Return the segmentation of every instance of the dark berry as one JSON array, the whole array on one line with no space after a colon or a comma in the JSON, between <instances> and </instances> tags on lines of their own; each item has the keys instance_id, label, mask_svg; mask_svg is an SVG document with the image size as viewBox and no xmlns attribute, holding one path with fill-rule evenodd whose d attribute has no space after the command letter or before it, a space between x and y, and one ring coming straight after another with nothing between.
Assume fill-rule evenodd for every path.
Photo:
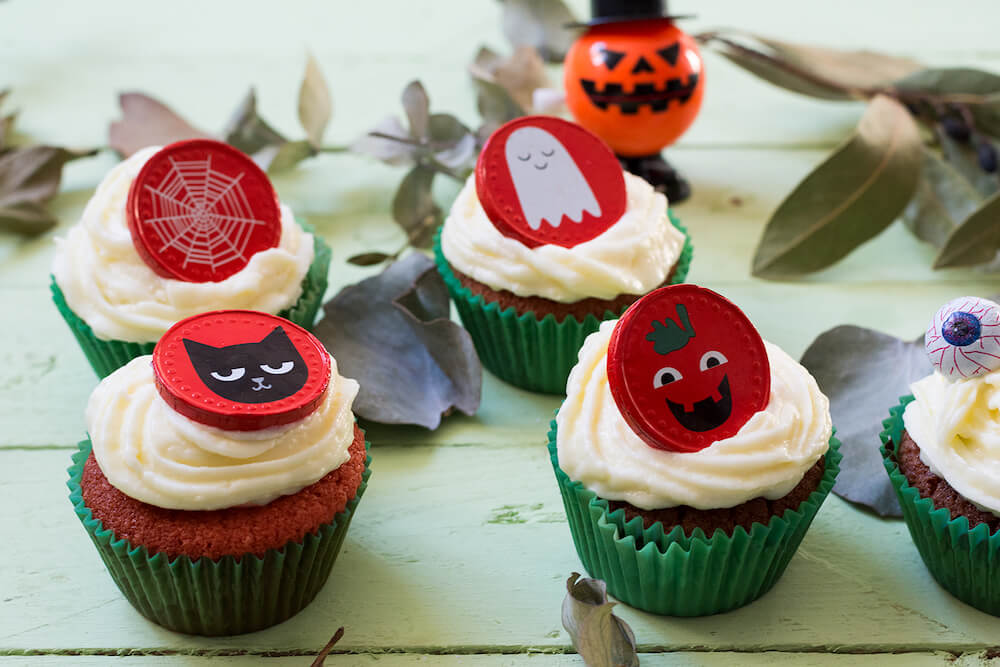
<instances>
[{"instance_id":1,"label":"dark berry","mask_svg":"<svg viewBox=\"0 0 1000 667\"><path fill-rule=\"evenodd\" d=\"M998 158L996 150L992 143L988 141L979 141L976 147L977 156L980 167L987 173L995 173L998 168Z\"/></svg>"},{"instance_id":2,"label":"dark berry","mask_svg":"<svg viewBox=\"0 0 1000 667\"><path fill-rule=\"evenodd\" d=\"M956 116L946 116L941 119L941 125L948 136L957 141L966 142L970 139L971 133L970 129L962 119Z\"/></svg>"}]
</instances>

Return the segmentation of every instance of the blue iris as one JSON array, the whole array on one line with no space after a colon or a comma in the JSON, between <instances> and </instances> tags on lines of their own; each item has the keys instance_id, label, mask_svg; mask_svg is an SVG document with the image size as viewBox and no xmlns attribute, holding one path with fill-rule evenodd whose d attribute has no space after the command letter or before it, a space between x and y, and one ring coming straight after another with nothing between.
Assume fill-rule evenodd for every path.
<instances>
[{"instance_id":1,"label":"blue iris","mask_svg":"<svg viewBox=\"0 0 1000 667\"><path fill-rule=\"evenodd\" d=\"M949 316L942 325L941 333L947 342L953 346L962 347L970 345L979 340L981 335L981 322L977 317L968 312L956 311Z\"/></svg>"}]
</instances>

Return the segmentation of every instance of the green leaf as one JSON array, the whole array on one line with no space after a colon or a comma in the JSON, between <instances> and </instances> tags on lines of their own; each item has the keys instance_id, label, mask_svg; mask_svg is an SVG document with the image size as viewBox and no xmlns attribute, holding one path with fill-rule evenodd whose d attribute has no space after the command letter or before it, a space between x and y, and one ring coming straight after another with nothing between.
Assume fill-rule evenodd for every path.
<instances>
[{"instance_id":1,"label":"green leaf","mask_svg":"<svg viewBox=\"0 0 1000 667\"><path fill-rule=\"evenodd\" d=\"M429 125L429 98L420 80L414 80L407 85L402 94L402 102L409 124L409 134L411 138L421 141L428 139Z\"/></svg>"},{"instance_id":2,"label":"green leaf","mask_svg":"<svg viewBox=\"0 0 1000 667\"><path fill-rule=\"evenodd\" d=\"M940 249L947 238L959 224L963 220L979 206L983 198L967 180L933 151L924 148L924 161L920 180L913 198L904 211L902 217L905 224L918 238Z\"/></svg>"},{"instance_id":3,"label":"green leaf","mask_svg":"<svg viewBox=\"0 0 1000 667\"><path fill-rule=\"evenodd\" d=\"M283 172L293 168L301 161L317 154L314 144L309 140L287 141L279 146L270 146L260 150L254 156L254 160L264 169L271 174Z\"/></svg>"},{"instance_id":4,"label":"green leaf","mask_svg":"<svg viewBox=\"0 0 1000 667\"><path fill-rule=\"evenodd\" d=\"M987 198L1000 191L1000 178L998 174L985 172L980 166L976 152L970 144L961 142L951 138L946 132L939 130L936 132L942 155L949 165L970 183L974 190L979 193L980 199Z\"/></svg>"},{"instance_id":5,"label":"green leaf","mask_svg":"<svg viewBox=\"0 0 1000 667\"><path fill-rule=\"evenodd\" d=\"M993 261L1000 249L1000 192L987 200L957 228L949 236L934 261L934 269L973 266Z\"/></svg>"},{"instance_id":6,"label":"green leaf","mask_svg":"<svg viewBox=\"0 0 1000 667\"><path fill-rule=\"evenodd\" d=\"M247 154L252 155L265 148L280 146L288 141L285 137L275 130L257 114L255 89L251 88L232 115L226 127L223 131L224 140L231 145Z\"/></svg>"},{"instance_id":7,"label":"green leaf","mask_svg":"<svg viewBox=\"0 0 1000 667\"><path fill-rule=\"evenodd\" d=\"M367 252L352 256L346 260L349 263L358 266L370 266L379 264L391 258L393 256L383 252Z\"/></svg>"},{"instance_id":8,"label":"green leaf","mask_svg":"<svg viewBox=\"0 0 1000 667\"><path fill-rule=\"evenodd\" d=\"M321 145L324 133L332 115L332 99L328 86L317 61L311 53L308 56L303 79L300 86L298 102L298 114L301 125L305 129L309 142L318 149Z\"/></svg>"},{"instance_id":9,"label":"green leaf","mask_svg":"<svg viewBox=\"0 0 1000 667\"><path fill-rule=\"evenodd\" d=\"M737 65L773 84L801 94L828 100L850 100L870 97L873 89L881 88L921 68L921 64L912 60L870 51L847 51L785 42L742 31L728 30L705 33L697 36L699 40Z\"/></svg>"},{"instance_id":10,"label":"green leaf","mask_svg":"<svg viewBox=\"0 0 1000 667\"><path fill-rule=\"evenodd\" d=\"M905 107L891 98L880 95L873 99L853 136L803 180L778 208L767 225L753 259L753 275L770 278L803 274L827 267L882 231L900 214L915 191L922 161L921 140L915 123Z\"/></svg>"},{"instance_id":11,"label":"green leaf","mask_svg":"<svg viewBox=\"0 0 1000 667\"><path fill-rule=\"evenodd\" d=\"M406 175L401 183L392 203L392 212L394 220L404 229L411 245L423 248L429 247L434 233L441 222L444 213L432 198L432 186L436 171L430 166L417 166Z\"/></svg>"},{"instance_id":12,"label":"green leaf","mask_svg":"<svg viewBox=\"0 0 1000 667\"><path fill-rule=\"evenodd\" d=\"M122 118L111 123L109 130L109 145L124 157L129 157L137 151L148 146L160 146L186 139L210 137L208 133L192 125L163 103L145 94L133 92L119 94L119 102L122 112Z\"/></svg>"},{"instance_id":13,"label":"green leaf","mask_svg":"<svg viewBox=\"0 0 1000 667\"><path fill-rule=\"evenodd\" d=\"M362 418L388 424L414 424L435 430L440 424L443 416L455 410L471 416L478 410L481 397L482 369L469 333L450 319L450 304L447 289L432 260L417 251L388 266L381 274L345 288L324 306L324 316L313 331L335 357L342 374L357 380L361 387L353 406L354 412Z\"/></svg>"},{"instance_id":14,"label":"green leaf","mask_svg":"<svg viewBox=\"0 0 1000 667\"><path fill-rule=\"evenodd\" d=\"M560 63L571 45L583 30L566 26L575 21L575 17L562 0L502 0L502 26L505 37L516 47L529 46L537 50L547 62Z\"/></svg>"},{"instance_id":15,"label":"green leaf","mask_svg":"<svg viewBox=\"0 0 1000 667\"><path fill-rule=\"evenodd\" d=\"M801 362L815 378L821 390L830 400L830 409L843 455L840 474L832 491L847 500L867 506L882 516L900 516L901 512L893 489L885 472L877 446L881 423L890 407L898 402L898 398L909 393L909 384L931 373L933 369L924 348L923 336L914 341L906 341L872 330L844 324L824 332L813 341L803 355Z\"/></svg>"},{"instance_id":16,"label":"green leaf","mask_svg":"<svg viewBox=\"0 0 1000 667\"><path fill-rule=\"evenodd\" d=\"M571 638L574 647L588 667L638 667L639 663L634 635L629 625L611 612L615 604L608 600L605 581L583 577L575 571L566 581L567 593L562 604L562 623Z\"/></svg>"}]
</instances>

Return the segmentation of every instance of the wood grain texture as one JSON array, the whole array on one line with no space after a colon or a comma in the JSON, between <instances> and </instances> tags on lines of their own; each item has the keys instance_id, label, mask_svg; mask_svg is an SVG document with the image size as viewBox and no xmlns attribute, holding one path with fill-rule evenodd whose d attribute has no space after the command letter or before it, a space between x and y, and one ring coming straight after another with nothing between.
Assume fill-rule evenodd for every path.
<instances>
[{"instance_id":1,"label":"wood grain texture","mask_svg":"<svg viewBox=\"0 0 1000 667\"><path fill-rule=\"evenodd\" d=\"M544 447L545 431L559 399L520 391L486 374L482 407L477 417L450 417L438 431L369 425L375 473L329 584L309 608L283 625L247 637L207 639L174 634L145 621L122 599L70 508L64 479L72 444L83 435L82 410L96 379L50 302L47 287L54 242L79 217L93 189L117 158L108 152L70 165L53 209L63 221L58 229L34 240L0 234L0 532L0 663L16 665L250 665L271 654L270 665L306 665L339 624L348 630L338 649L365 654L331 656L327 665L579 665L558 617L566 576L579 568ZM481 43L505 52L496 2L457 0L340 4L293 0L274 6L176 0L168 11L138 11L123 0L100 3L59 3L55 22L52 3L0 3L0 81L14 90L4 110L19 108L19 129L32 139L78 146L103 145L119 91L141 90L155 95L205 129L220 129L249 86L256 85L261 114L292 139L305 136L296 119L296 92L309 48L327 76L335 102L327 143L346 144L387 113L403 114L397 98L406 83L419 76L429 91L433 109L453 112L471 125L479 122L465 66ZM908 338L917 335L938 305L959 294L997 293L996 278L965 270L931 271L934 250L895 225L828 270L791 282L765 282L749 277L750 257L767 218L783 197L858 122L863 106L820 102L771 87L707 52L707 92L700 120L669 155L695 185L695 196L677 211L695 239L691 280L719 290L743 307L764 335L797 357L818 333L841 322L863 325ZM644 665L988 665L987 649L1000 645L1000 622L954 600L929 578L902 523L879 520L831 497L775 590L745 609L706 619L661 619L620 605L618 611L635 629ZM963 64L1000 70L995 28L1000 9L990 0L966 2L954 13L939 3L853 0L819 5L780 0L761 5L730 0L702 3L677 0L671 10L699 13L686 30L731 26L780 38L851 48L875 48L941 65ZM359 251L396 249L404 238L388 217L393 192L405 171L346 154L323 155L274 180L280 196L332 245L331 293L374 272L344 263ZM459 186L443 180L436 187L441 202L451 201ZM579 15L586 14L587 0L571 0Z\"/></svg>"}]
</instances>

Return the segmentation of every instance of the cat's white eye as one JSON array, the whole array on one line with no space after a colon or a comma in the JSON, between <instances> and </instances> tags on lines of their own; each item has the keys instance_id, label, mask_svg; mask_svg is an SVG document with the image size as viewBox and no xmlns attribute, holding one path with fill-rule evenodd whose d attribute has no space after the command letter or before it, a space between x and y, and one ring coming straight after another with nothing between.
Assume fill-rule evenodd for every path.
<instances>
[{"instance_id":1,"label":"cat's white eye","mask_svg":"<svg viewBox=\"0 0 1000 667\"><path fill-rule=\"evenodd\" d=\"M227 382L238 380L245 375L245 369L242 367L231 369L228 374L224 375L217 372L211 372L211 376L215 379L220 381Z\"/></svg>"},{"instance_id":2,"label":"cat's white eye","mask_svg":"<svg viewBox=\"0 0 1000 667\"><path fill-rule=\"evenodd\" d=\"M294 367L294 361L284 361L279 368L274 368L267 364L261 364L259 368L270 374L279 375L289 373Z\"/></svg>"}]
</instances>

